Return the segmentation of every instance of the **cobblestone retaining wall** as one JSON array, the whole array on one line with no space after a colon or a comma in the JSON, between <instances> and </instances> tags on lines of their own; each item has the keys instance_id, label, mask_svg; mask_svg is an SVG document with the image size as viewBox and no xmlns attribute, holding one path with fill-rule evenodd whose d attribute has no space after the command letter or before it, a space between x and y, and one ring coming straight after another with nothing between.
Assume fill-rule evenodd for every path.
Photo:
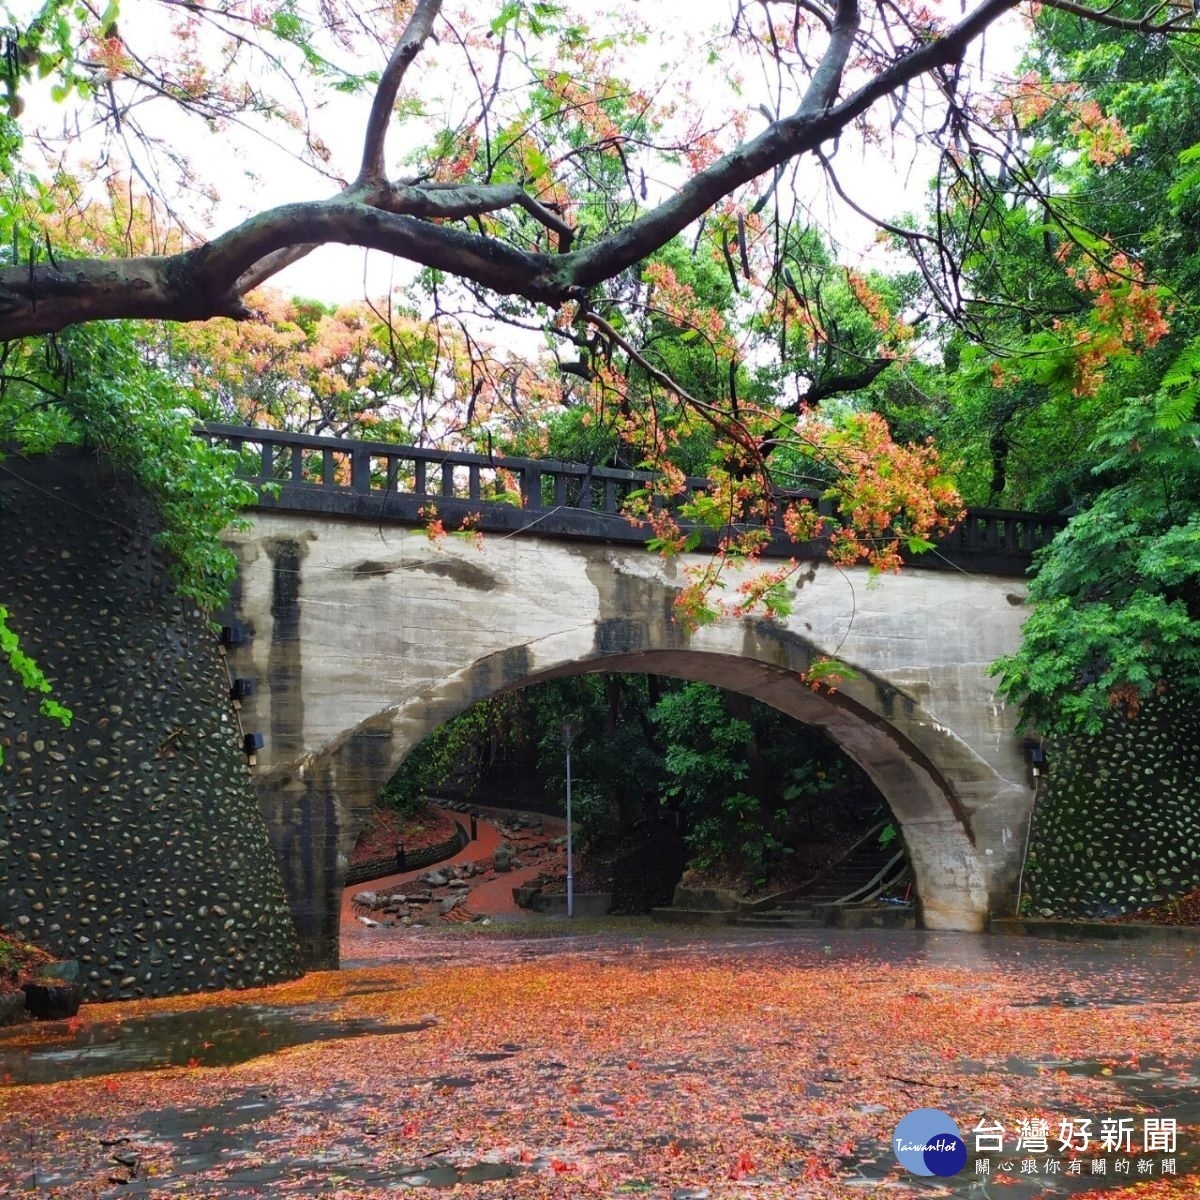
<instances>
[{"instance_id":1,"label":"cobblestone retaining wall","mask_svg":"<svg viewBox=\"0 0 1200 1200\"><path fill-rule=\"evenodd\" d=\"M215 637L205 617L175 596L153 545L155 518L148 500L80 451L35 461L7 458L0 476L0 599L25 650L47 671L57 698L75 712L69 729L40 715L37 698L16 683L5 662L0 671L0 925L64 958L79 959L86 998L98 1000L260 985L299 974L295 932L247 770Z\"/></svg>"},{"instance_id":2,"label":"cobblestone retaining wall","mask_svg":"<svg viewBox=\"0 0 1200 1200\"><path fill-rule=\"evenodd\" d=\"M407 872L431 866L454 856L468 844L470 838L465 828L460 822L456 822L457 833L442 843L419 850L406 852L403 870ZM346 887L395 874L398 870L395 855L372 859L354 864L347 870L345 880Z\"/></svg>"},{"instance_id":3,"label":"cobblestone retaining wall","mask_svg":"<svg viewBox=\"0 0 1200 1200\"><path fill-rule=\"evenodd\" d=\"M1186 894L1200 886L1200 714L1166 695L1149 701L1132 721L1114 713L1101 736L1059 740L1048 747L1049 772L1039 790L1024 877L1027 915L1066 917L1106 917L1127 914Z\"/></svg>"}]
</instances>

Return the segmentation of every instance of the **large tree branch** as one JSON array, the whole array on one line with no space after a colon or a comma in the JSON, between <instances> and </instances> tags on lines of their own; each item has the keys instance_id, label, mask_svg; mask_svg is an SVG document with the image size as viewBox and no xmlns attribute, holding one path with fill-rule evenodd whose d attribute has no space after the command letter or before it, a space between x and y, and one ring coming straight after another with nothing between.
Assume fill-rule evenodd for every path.
<instances>
[{"instance_id":1,"label":"large tree branch","mask_svg":"<svg viewBox=\"0 0 1200 1200\"><path fill-rule=\"evenodd\" d=\"M815 115L829 108L835 100L845 65L853 48L860 24L857 0L839 0L831 30L829 45L812 77L798 111L798 115Z\"/></svg>"},{"instance_id":2,"label":"large tree branch","mask_svg":"<svg viewBox=\"0 0 1200 1200\"><path fill-rule=\"evenodd\" d=\"M969 44L1000 16L1018 5L1019 0L984 0L977 9L943 35L893 63L842 102L817 114L805 111L809 96L795 113L775 122L757 136L690 178L673 197L630 224L626 229L560 261L565 268L568 263L574 285L586 289L630 267L701 217L723 197L775 167L815 149L838 134L877 101L924 74L959 60ZM826 58L839 52L833 37Z\"/></svg>"},{"instance_id":3,"label":"large tree branch","mask_svg":"<svg viewBox=\"0 0 1200 1200\"><path fill-rule=\"evenodd\" d=\"M390 185L382 178L383 142L403 74L430 33L439 0L420 0L389 64L371 111L361 176L345 193L326 201L284 205L259 214L201 247L175 256L109 260L78 259L16 266L0 271L0 340L51 331L82 321L121 317L197 320L217 315L245 315L242 294L313 244L335 242L375 249L451 273L500 293L552 304L581 296L594 286L634 266L742 186L833 139L875 104L920 77L961 59L968 45L1019 0L986 0L949 30L891 63L839 103L836 91L858 24L857 0L840 0L826 51L797 110L689 178L673 196L612 234L578 250L570 250L572 230L561 217L515 185ZM518 205L558 236L558 255L528 252L491 237L442 224ZM1054 6L1076 8L1075 0L1049 0Z\"/></svg>"},{"instance_id":4,"label":"large tree branch","mask_svg":"<svg viewBox=\"0 0 1200 1200\"><path fill-rule=\"evenodd\" d=\"M337 242L374 249L469 278L499 292L554 303L565 298L560 284L548 279L546 269L555 256L526 253L489 238L468 235L461 230L379 210L342 195L331 200L285 205L259 214L203 246L171 256L149 256L127 259L61 259L0 271L0 340L53 331L78 322L126 317L191 321L217 316L248 316L238 285L249 278L261 283L264 264L284 265L294 247Z\"/></svg>"},{"instance_id":5,"label":"large tree branch","mask_svg":"<svg viewBox=\"0 0 1200 1200\"><path fill-rule=\"evenodd\" d=\"M943 34L906 54L850 95L841 103L830 110L830 116L835 117L843 127L868 110L872 105L923 75L957 62L963 57L968 46L1002 15L1018 6L1020 0L983 0L980 6Z\"/></svg>"},{"instance_id":6,"label":"large tree branch","mask_svg":"<svg viewBox=\"0 0 1200 1200\"><path fill-rule=\"evenodd\" d=\"M814 382L804 396L791 404L784 406L782 411L797 414L806 408L815 408L831 397L852 393L865 389L886 370L897 362L895 358L880 357L869 362L861 371L841 373Z\"/></svg>"},{"instance_id":7,"label":"large tree branch","mask_svg":"<svg viewBox=\"0 0 1200 1200\"><path fill-rule=\"evenodd\" d=\"M408 68L432 33L433 24L441 8L441 0L419 0L412 16L393 50L376 91L368 118L359 181L365 183L379 183L385 180L384 148L387 130L392 118L399 89Z\"/></svg>"},{"instance_id":8,"label":"large tree branch","mask_svg":"<svg viewBox=\"0 0 1200 1200\"><path fill-rule=\"evenodd\" d=\"M557 235L559 252L569 251L575 232L560 216L532 197L518 184L409 185L405 184L391 184L366 191L352 189L351 193L361 202L385 211L429 219L450 220L479 215L512 207L521 207Z\"/></svg>"},{"instance_id":9,"label":"large tree branch","mask_svg":"<svg viewBox=\"0 0 1200 1200\"><path fill-rule=\"evenodd\" d=\"M1123 18L1112 13L1113 4L1104 9L1093 9L1087 5L1066 0L1044 0L1045 6L1112 28L1145 35L1182 34L1197 34L1194 9L1190 5L1181 5L1175 15L1159 20L1154 19L1168 5L1159 2L1153 9L1137 18Z\"/></svg>"},{"instance_id":10,"label":"large tree branch","mask_svg":"<svg viewBox=\"0 0 1200 1200\"><path fill-rule=\"evenodd\" d=\"M231 289L238 295L244 296L285 268L299 261L318 248L317 242L287 246L265 257L239 276Z\"/></svg>"}]
</instances>

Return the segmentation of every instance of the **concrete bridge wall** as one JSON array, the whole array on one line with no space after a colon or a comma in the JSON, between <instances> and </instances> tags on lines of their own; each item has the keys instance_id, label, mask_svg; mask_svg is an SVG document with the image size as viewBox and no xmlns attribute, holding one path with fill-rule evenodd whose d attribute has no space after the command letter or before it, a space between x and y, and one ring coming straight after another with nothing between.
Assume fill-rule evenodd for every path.
<instances>
[{"instance_id":1,"label":"concrete bridge wall","mask_svg":"<svg viewBox=\"0 0 1200 1200\"><path fill-rule=\"evenodd\" d=\"M672 602L685 564L636 549L528 536L430 542L420 530L310 514L261 511L251 530L232 537L241 565L236 607L252 638L231 657L234 674L255 676L258 690L243 712L244 727L266 735L255 776L308 959L313 964L336 962L339 894L348 857L380 785L426 734L479 699L557 675L596 670L646 671L708 681L755 697L825 731L867 771L891 805L910 851L926 926L979 931L990 913L1011 911L1032 795L1013 719L995 695L987 664L1017 646L1024 588L1005 577L916 570L872 580L865 571L810 563L798 581L794 613L784 622L729 618L689 635L672 620ZM832 655L852 666L856 675L831 696L806 688L798 675L819 655Z\"/></svg>"}]
</instances>

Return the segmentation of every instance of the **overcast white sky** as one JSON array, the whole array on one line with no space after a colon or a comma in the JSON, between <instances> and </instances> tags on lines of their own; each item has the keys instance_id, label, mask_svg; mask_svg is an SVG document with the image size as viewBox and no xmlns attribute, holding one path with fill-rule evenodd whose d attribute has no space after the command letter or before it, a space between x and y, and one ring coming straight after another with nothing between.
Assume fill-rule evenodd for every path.
<instances>
[{"instance_id":1,"label":"overcast white sky","mask_svg":"<svg viewBox=\"0 0 1200 1200\"><path fill-rule=\"evenodd\" d=\"M202 178L212 179L222 196L210 226L215 233L263 207L292 200L321 198L336 191L335 183L296 163L264 139L248 133L202 136L193 124L180 139ZM707 33L729 32L734 6L727 0L624 0L631 14L662 33L651 36L631 64L635 83L648 90L662 87L668 96L682 84L688 56L682 53L684 37L703 47ZM922 206L933 158L900 135L890 149L857 150L849 141L838 149L837 162L843 185L863 203L888 218ZM349 247L325 246L274 278L273 287L332 303L383 295L407 279L413 268L386 256ZM797 200L812 207L814 222L838 239L843 261L879 263L872 229L824 193L816 166L799 176L812 180L811 190ZM332 148L338 174L353 175L368 105L366 97L334 97L319 118L323 134ZM764 119L753 110L770 95L752 67L747 65L740 96L720 86L720 67L707 68L715 84L707 100L717 111L735 105L750 113L749 132L761 129ZM1012 75L1022 35L1016 19L989 34L985 74ZM123 29L159 29L167 36L163 6L155 0L123 0L120 16ZM431 44L419 60L430 73L426 86L443 90L449 108L463 81L437 63L446 61L447 50ZM62 126L63 108L33 95L29 114L51 129ZM16 21L41 6L34 0L17 0ZM666 176L650 181L652 194L664 195L674 181ZM404 128L395 129L388 147L403 150ZM165 105L162 119L169 135L173 116ZM950 0L948 16L959 16L959 0Z\"/></svg>"},{"instance_id":2,"label":"overcast white sky","mask_svg":"<svg viewBox=\"0 0 1200 1200\"><path fill-rule=\"evenodd\" d=\"M924 207L935 158L928 147L918 147L900 132L893 143L894 153L848 144L838 149L837 162L842 183L859 202L886 219ZM382 295L409 275L411 267L380 254L347 247L325 246L276 277L275 287L332 302L349 301L367 295ZM826 187L816 163L800 175L811 180L811 191L800 200L811 206L818 224L839 241L842 260L849 265L883 266L874 228L847 210ZM633 0L638 14L648 22L665 29L678 28L684 12L689 29L729 30L734 6L727 0ZM1019 20L1014 16L991 30L972 58L983 78L1009 78L1014 73L1025 35ZM680 68L669 47L649 41L641 68L645 77L634 81L644 87L670 84ZM754 110L765 94L763 81L747 73L739 102L748 110ZM964 8L956 0L945 6L956 18ZM365 107L359 104L351 119L364 120ZM752 132L761 127L762 120L755 115L750 126ZM346 136L357 136L359 126L352 125Z\"/></svg>"}]
</instances>

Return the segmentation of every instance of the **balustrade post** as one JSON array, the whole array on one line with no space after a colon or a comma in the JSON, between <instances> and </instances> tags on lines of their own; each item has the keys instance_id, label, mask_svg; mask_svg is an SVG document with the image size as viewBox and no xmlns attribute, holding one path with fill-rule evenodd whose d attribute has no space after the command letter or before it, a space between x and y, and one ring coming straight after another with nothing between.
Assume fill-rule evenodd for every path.
<instances>
[{"instance_id":1,"label":"balustrade post","mask_svg":"<svg viewBox=\"0 0 1200 1200\"><path fill-rule=\"evenodd\" d=\"M364 494L369 493L371 480L370 461L370 456L365 450L356 449L351 452L351 487L353 491Z\"/></svg>"},{"instance_id":2,"label":"balustrade post","mask_svg":"<svg viewBox=\"0 0 1200 1200\"><path fill-rule=\"evenodd\" d=\"M541 508L541 471L535 467L524 467L521 471L520 487L522 498L522 506L526 508Z\"/></svg>"}]
</instances>

